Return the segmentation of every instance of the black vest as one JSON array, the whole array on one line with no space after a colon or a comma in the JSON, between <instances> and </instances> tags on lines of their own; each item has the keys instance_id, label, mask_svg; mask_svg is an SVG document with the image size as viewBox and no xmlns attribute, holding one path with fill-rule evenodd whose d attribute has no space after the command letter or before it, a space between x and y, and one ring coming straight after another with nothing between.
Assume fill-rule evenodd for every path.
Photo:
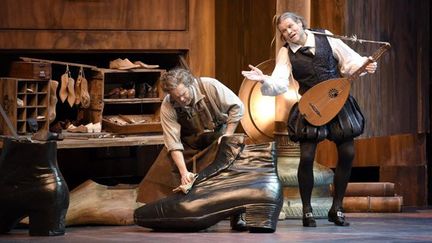
<instances>
[{"instance_id":1,"label":"black vest","mask_svg":"<svg viewBox=\"0 0 432 243\"><path fill-rule=\"evenodd\" d=\"M318 83L329 79L341 77L338 67L338 61L334 58L331 47L326 36L315 35L315 55L311 55L300 51L300 50L295 53L289 48L288 44L284 45L289 51L289 55L292 66L293 77L299 82L300 86L299 93L302 95L310 88ZM316 30L320 32L324 32L324 30Z\"/></svg>"}]
</instances>

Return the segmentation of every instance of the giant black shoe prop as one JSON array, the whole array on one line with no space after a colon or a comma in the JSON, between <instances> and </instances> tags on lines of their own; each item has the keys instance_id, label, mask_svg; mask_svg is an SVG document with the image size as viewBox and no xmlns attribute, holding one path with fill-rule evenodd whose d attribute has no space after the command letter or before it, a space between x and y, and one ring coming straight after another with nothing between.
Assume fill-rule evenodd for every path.
<instances>
[{"instance_id":1,"label":"giant black shoe prop","mask_svg":"<svg viewBox=\"0 0 432 243\"><path fill-rule=\"evenodd\" d=\"M33 236L48 236L63 235L65 232L65 217L69 203L69 191L66 183L57 165L57 145L55 141L41 142L33 142L29 140L20 140L5 137L0 160L0 233L7 233L17 225L24 217L29 216L29 234Z\"/></svg>"},{"instance_id":2,"label":"giant black shoe prop","mask_svg":"<svg viewBox=\"0 0 432 243\"><path fill-rule=\"evenodd\" d=\"M207 228L230 216L245 213L247 226L250 232L266 232L270 233L275 232L278 218L283 202L282 188L277 175L275 150L274 143L269 143L254 145L243 145L243 135L234 135L236 136L223 137L218 149L215 161L202 171L200 173L192 190L186 195L179 193L141 207L135 210L134 219L136 224L145 227L160 231L199 231Z\"/></svg>"}]
</instances>

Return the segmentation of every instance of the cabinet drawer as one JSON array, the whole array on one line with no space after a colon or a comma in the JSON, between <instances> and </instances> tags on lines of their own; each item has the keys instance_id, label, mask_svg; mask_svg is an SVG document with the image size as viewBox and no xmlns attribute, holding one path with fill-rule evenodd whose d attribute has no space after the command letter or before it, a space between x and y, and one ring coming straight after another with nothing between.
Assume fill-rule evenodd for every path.
<instances>
[{"instance_id":1,"label":"cabinet drawer","mask_svg":"<svg viewBox=\"0 0 432 243\"><path fill-rule=\"evenodd\" d=\"M17 61L12 63L9 76L12 77L31 79L38 79L47 80L51 79L51 75L52 73L51 69L51 65L50 63L38 62L33 62Z\"/></svg>"}]
</instances>

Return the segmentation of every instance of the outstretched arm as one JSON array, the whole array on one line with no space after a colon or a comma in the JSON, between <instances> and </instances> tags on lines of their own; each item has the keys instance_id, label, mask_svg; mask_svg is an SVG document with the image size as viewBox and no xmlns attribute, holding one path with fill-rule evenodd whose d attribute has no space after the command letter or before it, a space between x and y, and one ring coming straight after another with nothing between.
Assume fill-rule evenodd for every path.
<instances>
[{"instance_id":1,"label":"outstretched arm","mask_svg":"<svg viewBox=\"0 0 432 243\"><path fill-rule=\"evenodd\" d=\"M268 96L275 96L284 93L288 90L290 71L290 66L288 54L288 50L286 47L282 47L277 55L276 64L271 76L263 74L259 68L249 65L251 69L250 71L242 71L242 75L250 80L257 81L262 84L261 89L262 94Z\"/></svg>"}]
</instances>

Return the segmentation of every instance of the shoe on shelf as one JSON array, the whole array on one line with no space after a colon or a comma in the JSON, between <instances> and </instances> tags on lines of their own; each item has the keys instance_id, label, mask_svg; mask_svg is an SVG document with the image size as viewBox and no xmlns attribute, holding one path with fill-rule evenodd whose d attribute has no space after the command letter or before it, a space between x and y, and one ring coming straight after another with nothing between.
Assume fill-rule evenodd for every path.
<instances>
[{"instance_id":1,"label":"shoe on shelf","mask_svg":"<svg viewBox=\"0 0 432 243\"><path fill-rule=\"evenodd\" d=\"M86 133L88 132L88 128L86 126L82 125L76 126L72 124L71 123L67 129L65 129L69 132L74 133Z\"/></svg>"},{"instance_id":2,"label":"shoe on shelf","mask_svg":"<svg viewBox=\"0 0 432 243\"><path fill-rule=\"evenodd\" d=\"M137 91L133 88L129 89L127 91L127 98L131 99L134 98L135 98L136 92Z\"/></svg>"},{"instance_id":3,"label":"shoe on shelf","mask_svg":"<svg viewBox=\"0 0 432 243\"><path fill-rule=\"evenodd\" d=\"M328 213L328 221L333 223L338 226L348 226L351 224L347 221L346 221L344 213L342 208L334 209L332 207Z\"/></svg>"},{"instance_id":4,"label":"shoe on shelf","mask_svg":"<svg viewBox=\"0 0 432 243\"><path fill-rule=\"evenodd\" d=\"M90 133L100 133L101 131L101 123L99 122L97 123L89 123L86 125L84 126L87 128L87 132Z\"/></svg>"}]
</instances>

